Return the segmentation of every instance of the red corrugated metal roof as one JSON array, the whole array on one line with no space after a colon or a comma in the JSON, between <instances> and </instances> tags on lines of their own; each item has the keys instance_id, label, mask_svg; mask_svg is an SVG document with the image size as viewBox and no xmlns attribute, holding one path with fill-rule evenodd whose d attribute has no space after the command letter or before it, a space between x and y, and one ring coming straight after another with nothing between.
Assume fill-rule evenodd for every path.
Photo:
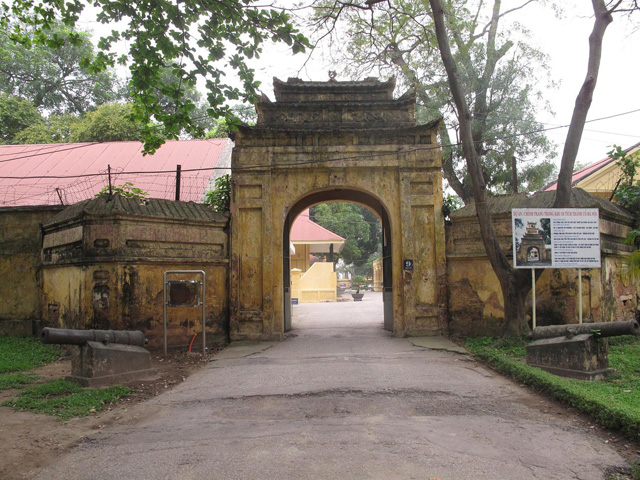
<instances>
[{"instance_id":1,"label":"red corrugated metal roof","mask_svg":"<svg viewBox=\"0 0 640 480\"><path fill-rule=\"evenodd\" d=\"M291 229L290 236L290 242L317 242L338 243L345 242L344 238L336 234L314 222L309 217L309 209L305 209L295 220Z\"/></svg>"},{"instance_id":2,"label":"red corrugated metal roof","mask_svg":"<svg viewBox=\"0 0 640 480\"><path fill-rule=\"evenodd\" d=\"M572 177L571 185L574 186L581 180L584 179L609 164L614 160L608 156L607 158L603 159L573 172ZM557 186L557 182L553 182L543 189L543 191L551 191L556 190ZM629 152L640 145L640 143L638 143L624 150L625 152Z\"/></svg>"},{"instance_id":3,"label":"red corrugated metal roof","mask_svg":"<svg viewBox=\"0 0 640 480\"><path fill-rule=\"evenodd\" d=\"M168 141L153 155L142 156L142 142L114 142L37 145L0 145L0 205L8 206L21 205L44 205L61 203L70 204L93 197L107 184L107 167L111 167L113 185L121 185L128 181L147 192L151 198L175 199L176 166L180 164L183 171L180 200L200 202L214 169L195 172L183 172L185 170L215 167L223 150L230 140L226 139L201 140ZM52 176L73 178L29 178L19 179L6 177L48 177ZM166 171L164 173L144 173L144 172ZM130 174L125 172L143 172Z\"/></svg>"}]
</instances>

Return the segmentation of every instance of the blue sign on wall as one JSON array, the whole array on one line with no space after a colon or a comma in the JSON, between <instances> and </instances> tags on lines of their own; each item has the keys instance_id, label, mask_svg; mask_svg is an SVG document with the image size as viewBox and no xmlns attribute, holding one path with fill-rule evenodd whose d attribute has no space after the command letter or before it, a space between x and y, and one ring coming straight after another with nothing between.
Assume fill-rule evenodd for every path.
<instances>
[{"instance_id":1,"label":"blue sign on wall","mask_svg":"<svg viewBox=\"0 0 640 480\"><path fill-rule=\"evenodd\" d=\"M406 259L404 260L403 261L403 270L413 270L414 266L414 261L411 259Z\"/></svg>"}]
</instances>

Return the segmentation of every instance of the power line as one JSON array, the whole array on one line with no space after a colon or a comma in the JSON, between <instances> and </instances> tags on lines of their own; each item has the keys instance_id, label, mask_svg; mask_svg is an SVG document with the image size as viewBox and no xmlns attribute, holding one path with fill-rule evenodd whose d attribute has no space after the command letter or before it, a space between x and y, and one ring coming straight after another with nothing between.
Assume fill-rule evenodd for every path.
<instances>
[{"instance_id":1,"label":"power line","mask_svg":"<svg viewBox=\"0 0 640 480\"><path fill-rule=\"evenodd\" d=\"M282 167L307 165L341 161L360 160L376 160L377 157L382 157L396 154L409 153L461 146L460 142L444 145L440 145L417 147L401 150L398 152L393 152L369 153L365 154L323 159L316 159L294 162L278 165ZM96 173L92 174L87 174L64 176L0 176L0 179L11 179L15 180L32 179L53 179L80 178L105 175L103 173ZM223 170L230 170L234 172L248 171L267 168L270 165L250 165L248 166L232 168L226 167L207 167L196 169L182 169L183 172ZM497 137L493 137L491 140L500 140L550 131L569 127L569 125L562 125L538 129L527 132ZM640 112L640 109L633 110L586 121L585 123L590 123L605 120L638 112ZM143 171L119 172L119 174L168 174L176 170L159 170L157 171ZM0 160L1 163L48 154L46 153L36 153L38 154L28 155L11 159ZM76 149L107 142L94 142L96 143L76 145L67 149L56 150L58 151L64 151ZM486 139L482 142L488 141L490 139Z\"/></svg>"}]
</instances>

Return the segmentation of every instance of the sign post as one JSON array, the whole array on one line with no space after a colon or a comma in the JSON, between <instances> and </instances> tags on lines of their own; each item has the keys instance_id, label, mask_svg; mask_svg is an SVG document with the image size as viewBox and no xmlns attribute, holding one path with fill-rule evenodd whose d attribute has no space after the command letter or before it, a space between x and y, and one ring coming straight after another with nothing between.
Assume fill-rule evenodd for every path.
<instances>
[{"instance_id":1,"label":"sign post","mask_svg":"<svg viewBox=\"0 0 640 480\"><path fill-rule=\"evenodd\" d=\"M535 293L535 268L578 268L578 309L579 323L583 323L582 300L582 268L601 268L599 209L556 209L552 208L530 209L512 209L513 255L513 268L530 268L532 272L532 326L536 328Z\"/></svg>"}]
</instances>

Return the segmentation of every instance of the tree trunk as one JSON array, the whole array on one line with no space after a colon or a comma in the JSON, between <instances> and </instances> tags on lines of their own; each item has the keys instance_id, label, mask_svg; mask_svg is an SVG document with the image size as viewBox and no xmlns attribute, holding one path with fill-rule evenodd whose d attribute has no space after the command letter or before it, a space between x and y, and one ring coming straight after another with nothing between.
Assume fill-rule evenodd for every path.
<instances>
[{"instance_id":1,"label":"tree trunk","mask_svg":"<svg viewBox=\"0 0 640 480\"><path fill-rule=\"evenodd\" d=\"M474 142L472 127L472 118L464 94L455 62L450 47L444 20L444 11L440 0L429 0L432 10L439 49L448 78L449 85L458 113L461 139L468 170L472 180L477 219L479 223L481 237L490 263L499 280L504 299L505 311L505 334L519 334L527 330L524 302L526 295L523 278L527 273L512 268L506 256L499 245L494 232L489 205L486 196L486 186L482 170Z\"/></svg>"},{"instance_id":2,"label":"tree trunk","mask_svg":"<svg viewBox=\"0 0 640 480\"><path fill-rule=\"evenodd\" d=\"M592 0L595 17L593 29L589 37L589 53L587 73L583 84L577 97L563 152L557 184L556 196L554 207L559 208L570 207L571 197L572 175L586 119L592 100L593 94L597 81L602 51L602 42L607 27L612 21L611 11L607 10L604 0Z\"/></svg>"},{"instance_id":3,"label":"tree trunk","mask_svg":"<svg viewBox=\"0 0 640 480\"><path fill-rule=\"evenodd\" d=\"M504 299L505 321L504 334L511 335L521 334L527 330L525 304L531 286L529 270L512 268L498 243L493 229L490 210L486 198L486 187L473 136L472 125L473 119L468 108L454 59L450 49L441 0L429 0L432 11L438 44L445 69L447 73L449 86L459 115L461 139L468 170L472 180L477 219L479 223L481 236L487 256L500 283ZM555 207L565 207L569 205L571 192L571 175L584 125L597 79L601 55L603 37L607 26L612 21L611 14L606 8L603 0L592 0L595 16L594 29L589 39L590 49L587 77L577 99L563 155L556 198ZM542 273L538 271L536 278Z\"/></svg>"}]
</instances>

